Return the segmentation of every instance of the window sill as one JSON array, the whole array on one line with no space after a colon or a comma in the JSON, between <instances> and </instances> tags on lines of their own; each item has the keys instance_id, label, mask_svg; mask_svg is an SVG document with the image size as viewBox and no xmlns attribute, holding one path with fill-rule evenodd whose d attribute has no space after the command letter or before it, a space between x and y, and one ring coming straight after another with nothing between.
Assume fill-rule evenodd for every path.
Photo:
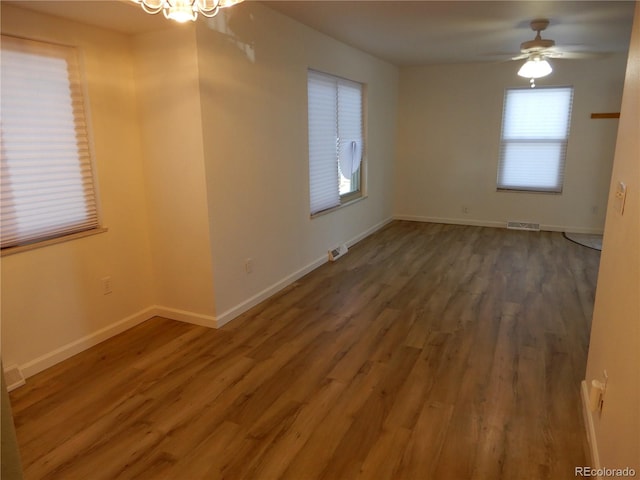
<instances>
[{"instance_id":1,"label":"window sill","mask_svg":"<svg viewBox=\"0 0 640 480\"><path fill-rule=\"evenodd\" d=\"M562 191L535 190L522 189L497 188L496 191L499 193L521 193L540 194L561 195Z\"/></svg>"},{"instance_id":2,"label":"window sill","mask_svg":"<svg viewBox=\"0 0 640 480\"><path fill-rule=\"evenodd\" d=\"M1 250L0 256L3 257L48 246L66 242L99 234L109 231L107 227L99 227L93 229L59 237L41 241L30 244L6 248Z\"/></svg>"},{"instance_id":3,"label":"window sill","mask_svg":"<svg viewBox=\"0 0 640 480\"><path fill-rule=\"evenodd\" d=\"M341 209L359 202L369 197L364 193L363 195L353 198L344 202L339 205L319 212L311 215L310 216L311 219L317 218Z\"/></svg>"}]
</instances>

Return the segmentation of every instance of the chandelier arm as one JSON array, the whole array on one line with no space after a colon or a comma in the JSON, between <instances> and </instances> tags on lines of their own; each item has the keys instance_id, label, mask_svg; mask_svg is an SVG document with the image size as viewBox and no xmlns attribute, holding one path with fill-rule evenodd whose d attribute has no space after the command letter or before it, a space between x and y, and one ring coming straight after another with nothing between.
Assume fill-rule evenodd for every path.
<instances>
[{"instance_id":1,"label":"chandelier arm","mask_svg":"<svg viewBox=\"0 0 640 480\"><path fill-rule=\"evenodd\" d=\"M162 12L166 18L181 22L192 21L196 20L198 13L209 18L213 17L219 13L220 9L232 6L244 0L133 0L133 2L140 4L142 8L146 13L155 14Z\"/></svg>"},{"instance_id":2,"label":"chandelier arm","mask_svg":"<svg viewBox=\"0 0 640 480\"><path fill-rule=\"evenodd\" d=\"M157 7L153 8L147 5L145 1L144 0L140 0L138 3L140 4L143 10L147 13L155 15L163 11L164 7L162 4Z\"/></svg>"},{"instance_id":3,"label":"chandelier arm","mask_svg":"<svg viewBox=\"0 0 640 480\"><path fill-rule=\"evenodd\" d=\"M193 4L193 9L206 16L213 16L217 14L223 3L222 0L191 0L192 6Z\"/></svg>"},{"instance_id":4,"label":"chandelier arm","mask_svg":"<svg viewBox=\"0 0 640 480\"><path fill-rule=\"evenodd\" d=\"M199 13L206 17L211 18L215 16L219 13L221 7L217 6L213 9L209 10L199 10Z\"/></svg>"}]
</instances>

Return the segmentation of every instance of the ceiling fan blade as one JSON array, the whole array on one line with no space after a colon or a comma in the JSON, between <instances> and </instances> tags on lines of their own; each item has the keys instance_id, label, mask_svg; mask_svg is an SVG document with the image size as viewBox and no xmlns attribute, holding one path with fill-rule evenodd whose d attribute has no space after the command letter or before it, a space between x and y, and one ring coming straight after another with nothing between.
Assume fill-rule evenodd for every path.
<instances>
[{"instance_id":1,"label":"ceiling fan blade","mask_svg":"<svg viewBox=\"0 0 640 480\"><path fill-rule=\"evenodd\" d=\"M600 53L596 52L562 52L561 59L589 59L600 58L606 56L606 54L601 52Z\"/></svg>"}]
</instances>

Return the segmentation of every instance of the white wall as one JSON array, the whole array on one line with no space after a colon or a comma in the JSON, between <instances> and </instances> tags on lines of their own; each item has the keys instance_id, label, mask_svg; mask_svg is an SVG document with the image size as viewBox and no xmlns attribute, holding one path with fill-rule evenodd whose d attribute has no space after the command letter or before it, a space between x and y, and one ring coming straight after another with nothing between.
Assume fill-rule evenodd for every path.
<instances>
[{"instance_id":1,"label":"white wall","mask_svg":"<svg viewBox=\"0 0 640 480\"><path fill-rule=\"evenodd\" d=\"M248 2L227 10L210 21L197 23L198 52L202 106L202 123L215 283L217 317L224 322L325 259L328 249L370 231L392 217L392 185L398 71L395 67L331 39L257 3ZM307 116L307 68L313 68L365 83L367 91L368 156L367 199L311 220L309 210ZM253 273L245 273L246 258L253 258Z\"/></svg>"},{"instance_id":2,"label":"white wall","mask_svg":"<svg viewBox=\"0 0 640 480\"><path fill-rule=\"evenodd\" d=\"M602 232L606 202L618 120L591 120L591 112L619 112L626 56L619 55L594 60L553 60L554 71L549 77L538 80L537 85L573 85L575 89L571 131L568 147L564 189L562 195L526 193L496 192L496 182L504 88L528 86L528 80L516 76L520 62L448 65L402 68L400 74L400 85L395 213L402 218L460 223L503 226L507 220L538 222L545 228L583 232ZM462 213L463 205L469 208L469 214Z\"/></svg>"},{"instance_id":3,"label":"white wall","mask_svg":"<svg viewBox=\"0 0 640 480\"><path fill-rule=\"evenodd\" d=\"M146 318L142 312L153 303L147 215L144 188L139 126L136 113L133 68L129 38L119 34L12 7L2 2L2 33L80 46L86 72L86 79L95 150L95 156L103 222L108 232L55 245L2 257L2 356L5 367L15 364L22 366L29 375L103 338ZM113 294L103 296L101 279L111 275Z\"/></svg>"},{"instance_id":4,"label":"white wall","mask_svg":"<svg viewBox=\"0 0 640 480\"><path fill-rule=\"evenodd\" d=\"M640 6L636 2L636 7L631 46L627 68L620 122L615 154L605 229L603 249L600 264L586 374L587 385L593 380L603 380L603 370L607 371L609 377L604 400L602 415L594 414L592 418L599 455L599 466L610 468L634 468L640 475ZM622 216L616 209L614 194L619 180L627 184L627 198Z\"/></svg>"},{"instance_id":5,"label":"white wall","mask_svg":"<svg viewBox=\"0 0 640 480\"><path fill-rule=\"evenodd\" d=\"M137 90L140 108L140 126L142 133L146 188L148 199L149 232L153 257L153 281L155 288L157 305L165 309L163 315L173 317L181 311L191 321L202 320L205 325L215 326L214 288L208 223L209 219L203 153L203 131L201 127L201 112L195 24L180 25L167 21L168 29L136 36L134 40Z\"/></svg>"},{"instance_id":6,"label":"white wall","mask_svg":"<svg viewBox=\"0 0 640 480\"><path fill-rule=\"evenodd\" d=\"M392 186L398 69L320 34L258 4L241 5L217 17L218 29L229 30L231 37L209 28L205 21L181 26L168 22L164 30L132 37L2 4L2 32L79 46L83 49L96 150L97 175L106 233L2 258L2 355L5 367L16 363L28 376L155 314L210 326L222 324L325 260L327 250L339 243L363 237L392 217ZM366 83L369 139L367 198L353 205L313 220L309 219L306 111L306 71L309 66ZM103 296L101 279L111 275L113 294ZM250 276L243 271L246 257L254 260L254 271Z\"/></svg>"}]
</instances>

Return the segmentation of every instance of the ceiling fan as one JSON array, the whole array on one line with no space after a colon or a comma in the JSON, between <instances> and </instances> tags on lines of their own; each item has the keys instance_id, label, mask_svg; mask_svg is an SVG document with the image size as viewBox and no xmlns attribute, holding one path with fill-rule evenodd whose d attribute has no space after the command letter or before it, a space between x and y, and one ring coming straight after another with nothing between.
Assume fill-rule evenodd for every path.
<instances>
[{"instance_id":1,"label":"ceiling fan","mask_svg":"<svg viewBox=\"0 0 640 480\"><path fill-rule=\"evenodd\" d=\"M564 56L564 53L559 51L555 48L555 41L551 39L543 39L541 33L549 26L549 19L534 19L530 24L532 30L537 33L534 39L521 43L520 48L521 54L511 59L518 60L527 59L518 72L518 75L530 79L531 88L535 88L535 79L549 75L553 70L546 58L555 58Z\"/></svg>"},{"instance_id":2,"label":"ceiling fan","mask_svg":"<svg viewBox=\"0 0 640 480\"><path fill-rule=\"evenodd\" d=\"M530 21L531 28L536 34L535 39L520 43L520 55L510 58L513 60L527 59L518 72L518 75L530 79L531 88L535 88L535 79L543 77L548 75L552 72L552 68L547 59L551 58L578 59L590 58L597 55L593 53L569 51L570 46L565 46L561 50L556 47L554 40L542 38L541 34L549 25L549 20L544 18L540 18Z\"/></svg>"},{"instance_id":3,"label":"ceiling fan","mask_svg":"<svg viewBox=\"0 0 640 480\"><path fill-rule=\"evenodd\" d=\"M521 54L511 59L514 60L518 60L528 58L532 55L538 55L546 57L558 57L563 55L563 53L556 50L555 47L555 41L551 39L543 39L540 32L545 31L549 24L549 19L534 19L530 24L532 30L536 32L536 37L532 40L526 41L521 43L520 48Z\"/></svg>"}]
</instances>

